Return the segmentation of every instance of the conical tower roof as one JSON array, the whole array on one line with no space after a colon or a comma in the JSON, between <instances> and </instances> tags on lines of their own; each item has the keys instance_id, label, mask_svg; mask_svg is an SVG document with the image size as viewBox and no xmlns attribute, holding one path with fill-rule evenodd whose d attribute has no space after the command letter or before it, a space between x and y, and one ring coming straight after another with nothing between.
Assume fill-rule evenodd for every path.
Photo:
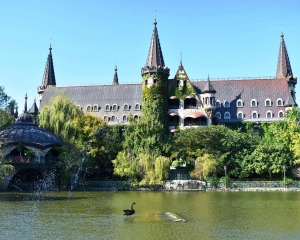
<instances>
[{"instance_id":1,"label":"conical tower roof","mask_svg":"<svg viewBox=\"0 0 300 240\"><path fill-rule=\"evenodd\" d=\"M156 17L154 20L154 27L151 41L148 55L145 67L142 70L142 74L149 72L164 72L169 73L169 70L165 65L163 56L160 43L157 29L156 24L157 26Z\"/></svg>"},{"instance_id":2,"label":"conical tower roof","mask_svg":"<svg viewBox=\"0 0 300 240\"><path fill-rule=\"evenodd\" d=\"M296 107L298 106L291 94L290 93L286 101L285 102L284 106L287 107L297 106Z\"/></svg>"},{"instance_id":3,"label":"conical tower roof","mask_svg":"<svg viewBox=\"0 0 300 240\"><path fill-rule=\"evenodd\" d=\"M37 106L36 103L36 99L34 99L34 103L33 104L29 110L28 113L31 114L37 115L39 111Z\"/></svg>"},{"instance_id":4,"label":"conical tower roof","mask_svg":"<svg viewBox=\"0 0 300 240\"><path fill-rule=\"evenodd\" d=\"M56 81L55 77L53 61L52 56L52 47L50 43L48 58L46 64L43 78L41 88L45 88L49 85L56 85Z\"/></svg>"},{"instance_id":5,"label":"conical tower roof","mask_svg":"<svg viewBox=\"0 0 300 240\"><path fill-rule=\"evenodd\" d=\"M216 91L212 85L212 83L210 81L209 74L207 80L207 81L205 86L202 92L203 93L216 93Z\"/></svg>"},{"instance_id":6,"label":"conical tower roof","mask_svg":"<svg viewBox=\"0 0 300 240\"><path fill-rule=\"evenodd\" d=\"M118 81L117 67L116 64L114 69L115 71L113 81L113 85L118 85L119 84Z\"/></svg>"},{"instance_id":7,"label":"conical tower roof","mask_svg":"<svg viewBox=\"0 0 300 240\"><path fill-rule=\"evenodd\" d=\"M287 50L284 39L284 36L282 32L281 34L281 40L279 52L277 68L276 77L279 78L291 76L292 77L293 75L291 66Z\"/></svg>"}]
</instances>

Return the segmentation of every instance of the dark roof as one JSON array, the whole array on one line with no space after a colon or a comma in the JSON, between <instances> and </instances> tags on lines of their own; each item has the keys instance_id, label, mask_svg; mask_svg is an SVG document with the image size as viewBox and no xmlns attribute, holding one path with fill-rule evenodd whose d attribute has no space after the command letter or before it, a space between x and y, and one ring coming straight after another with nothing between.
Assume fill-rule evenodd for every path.
<instances>
[{"instance_id":1,"label":"dark roof","mask_svg":"<svg viewBox=\"0 0 300 240\"><path fill-rule=\"evenodd\" d=\"M58 87L48 87L43 94L41 105L41 109L44 104L49 102L51 97L60 92L64 93L68 96L70 100L81 106L86 113L87 107L90 106L92 107L96 105L99 107L97 112L92 113L99 116L102 118L105 116L111 117L114 116L118 119L116 123L121 122L124 115L128 116L130 115L136 115L141 116L141 110L136 110L135 105L137 104L142 105L142 84L119 84L117 85L100 85L80 86ZM117 111L109 110L111 111L106 111L105 106L110 105L111 109L115 104L117 107ZM125 105L129 105L129 110L124 110Z\"/></svg>"},{"instance_id":2,"label":"dark roof","mask_svg":"<svg viewBox=\"0 0 300 240\"><path fill-rule=\"evenodd\" d=\"M296 103L294 99L291 95L292 94L289 94L287 100L285 102L284 106L287 107L298 106Z\"/></svg>"},{"instance_id":3,"label":"dark roof","mask_svg":"<svg viewBox=\"0 0 300 240\"><path fill-rule=\"evenodd\" d=\"M209 76L208 76L206 84L202 92L203 93L216 93L216 91L212 85L211 81L210 80Z\"/></svg>"},{"instance_id":4,"label":"dark roof","mask_svg":"<svg viewBox=\"0 0 300 240\"><path fill-rule=\"evenodd\" d=\"M37 105L36 104L36 100L34 100L34 102L32 106L29 110L28 113L31 114L37 115L39 111Z\"/></svg>"},{"instance_id":5,"label":"dark roof","mask_svg":"<svg viewBox=\"0 0 300 240\"><path fill-rule=\"evenodd\" d=\"M142 73L153 72L165 72L169 73L169 70L165 65L162 52L157 29L156 25L157 25L156 19L154 19L154 27L151 41L147 59L146 64L144 68L142 68Z\"/></svg>"},{"instance_id":6,"label":"dark roof","mask_svg":"<svg viewBox=\"0 0 300 240\"><path fill-rule=\"evenodd\" d=\"M25 145L32 146L40 149L44 149L50 147L58 146L62 146L63 142L59 138L49 131L41 128L34 124L30 123L23 122L19 122L15 124L1 130L0 131L0 144L4 143L9 145L14 144L22 143Z\"/></svg>"},{"instance_id":7,"label":"dark roof","mask_svg":"<svg viewBox=\"0 0 300 240\"><path fill-rule=\"evenodd\" d=\"M50 44L49 52L46 64L43 78L41 87L42 89L45 88L49 85L56 85L56 81L55 77L53 61L52 56L52 48Z\"/></svg>"},{"instance_id":8,"label":"dark roof","mask_svg":"<svg viewBox=\"0 0 300 240\"><path fill-rule=\"evenodd\" d=\"M277 78L284 77L293 76L291 65L290 63L288 54L284 39L284 36L282 32L281 35L281 40L279 52L278 59L277 69L276 76Z\"/></svg>"},{"instance_id":9,"label":"dark roof","mask_svg":"<svg viewBox=\"0 0 300 240\"><path fill-rule=\"evenodd\" d=\"M220 101L221 105L221 108L216 108L216 112L220 112L223 117L224 112L229 112L232 118L228 121L233 121L239 111L243 112L246 119L250 119L251 117L252 111L256 111L259 115L258 121L265 121L266 113L269 109L274 114L274 118L277 118L278 111L283 110L285 113L285 109L284 105L280 106L277 106L277 100L279 99L283 100L283 105L290 94L287 81L288 81L288 78L272 78L270 79L229 80L217 80L211 81L216 91L215 97L216 101ZM197 82L192 82L198 94L202 92L205 87L206 83L205 81L195 81ZM272 103L271 107L266 107L265 104L266 99L270 99ZM243 103L243 107L237 107L237 100L241 99ZM257 107L251 107L251 102L254 98L257 102ZM225 108L224 104L226 100L230 103L230 108Z\"/></svg>"}]
</instances>

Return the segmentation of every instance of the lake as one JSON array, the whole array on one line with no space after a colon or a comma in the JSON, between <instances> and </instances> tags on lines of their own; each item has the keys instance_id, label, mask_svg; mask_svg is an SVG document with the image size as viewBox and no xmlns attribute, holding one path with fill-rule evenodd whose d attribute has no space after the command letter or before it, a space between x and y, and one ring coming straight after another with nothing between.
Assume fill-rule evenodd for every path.
<instances>
[{"instance_id":1,"label":"lake","mask_svg":"<svg viewBox=\"0 0 300 240\"><path fill-rule=\"evenodd\" d=\"M142 191L122 192L106 191L104 192L60 192L30 193L0 192L0 239L118 239L141 239L145 240L156 239L257 239L300 239L300 192L294 192L169 192L147 192ZM123 216L123 209L128 209L133 202L137 202L134 206L136 213L131 217ZM166 216L168 212L174 213L187 221L176 222Z\"/></svg>"}]
</instances>

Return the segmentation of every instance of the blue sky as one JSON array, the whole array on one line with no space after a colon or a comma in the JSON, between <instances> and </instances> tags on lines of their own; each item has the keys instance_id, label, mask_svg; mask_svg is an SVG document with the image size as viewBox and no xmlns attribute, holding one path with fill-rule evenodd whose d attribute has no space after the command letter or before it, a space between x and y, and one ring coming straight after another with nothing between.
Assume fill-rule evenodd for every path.
<instances>
[{"instance_id":1,"label":"blue sky","mask_svg":"<svg viewBox=\"0 0 300 240\"><path fill-rule=\"evenodd\" d=\"M246 77L275 76L279 49L281 23L294 75L300 77L300 29L299 25L300 1L296 0L214 0L210 1L196 0L154 0L150 1L134 0L115 0L107 1L79 0L25 1L8 0L0 2L0 86L4 86L6 93L19 103L19 113L23 110L25 93L27 93L29 106L33 103L34 98L38 99L37 88L41 83L49 50L50 38L52 38L53 56L57 85L112 84L115 61L117 64L120 83L141 82L140 69L145 65L152 35L154 14L156 9L157 26L165 63L171 69L169 78L173 78L179 65L181 51L184 66L190 79L205 79L209 73L211 78ZM296 90L298 103L300 103L300 90Z\"/></svg>"}]
</instances>

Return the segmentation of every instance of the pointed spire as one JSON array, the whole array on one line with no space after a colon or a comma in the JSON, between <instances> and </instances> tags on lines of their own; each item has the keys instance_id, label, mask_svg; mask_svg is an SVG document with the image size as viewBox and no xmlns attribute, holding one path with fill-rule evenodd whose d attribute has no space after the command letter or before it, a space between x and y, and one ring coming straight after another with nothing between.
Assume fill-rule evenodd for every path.
<instances>
[{"instance_id":1,"label":"pointed spire","mask_svg":"<svg viewBox=\"0 0 300 240\"><path fill-rule=\"evenodd\" d=\"M182 66L182 53L179 54L181 54L180 59L180 66Z\"/></svg>"},{"instance_id":2,"label":"pointed spire","mask_svg":"<svg viewBox=\"0 0 300 240\"><path fill-rule=\"evenodd\" d=\"M203 93L216 93L216 91L212 85L212 83L210 81L209 74L207 80L207 81L205 86L202 92Z\"/></svg>"},{"instance_id":3,"label":"pointed spire","mask_svg":"<svg viewBox=\"0 0 300 240\"><path fill-rule=\"evenodd\" d=\"M34 103L33 104L28 112L30 114L37 115L39 111L37 106L36 103L36 99L34 99Z\"/></svg>"},{"instance_id":4,"label":"pointed spire","mask_svg":"<svg viewBox=\"0 0 300 240\"><path fill-rule=\"evenodd\" d=\"M46 65L42 82L41 88L45 88L49 85L56 85L56 81L55 76L53 63L52 54L52 45L50 41L50 43L49 52L47 60Z\"/></svg>"},{"instance_id":5,"label":"pointed spire","mask_svg":"<svg viewBox=\"0 0 300 240\"><path fill-rule=\"evenodd\" d=\"M115 70L113 81L113 85L118 85L119 84L118 81L117 67L116 63L115 66L114 70Z\"/></svg>"},{"instance_id":6,"label":"pointed spire","mask_svg":"<svg viewBox=\"0 0 300 240\"><path fill-rule=\"evenodd\" d=\"M285 43L284 39L284 35L282 31L281 32L281 40L279 52L278 59L277 69L276 76L277 78L288 77L290 76L291 78L293 75L291 65L289 59L288 54Z\"/></svg>"},{"instance_id":7,"label":"pointed spire","mask_svg":"<svg viewBox=\"0 0 300 240\"><path fill-rule=\"evenodd\" d=\"M25 99L24 112L25 113L27 113L27 102L28 96L27 98L27 94L26 92Z\"/></svg>"},{"instance_id":8,"label":"pointed spire","mask_svg":"<svg viewBox=\"0 0 300 240\"><path fill-rule=\"evenodd\" d=\"M161 48L159 38L157 29L156 24L157 26L156 15L154 18L154 27L151 41L148 55L145 67L142 70L142 75L143 73L152 72L164 72L169 73L169 70L165 65Z\"/></svg>"}]
</instances>

